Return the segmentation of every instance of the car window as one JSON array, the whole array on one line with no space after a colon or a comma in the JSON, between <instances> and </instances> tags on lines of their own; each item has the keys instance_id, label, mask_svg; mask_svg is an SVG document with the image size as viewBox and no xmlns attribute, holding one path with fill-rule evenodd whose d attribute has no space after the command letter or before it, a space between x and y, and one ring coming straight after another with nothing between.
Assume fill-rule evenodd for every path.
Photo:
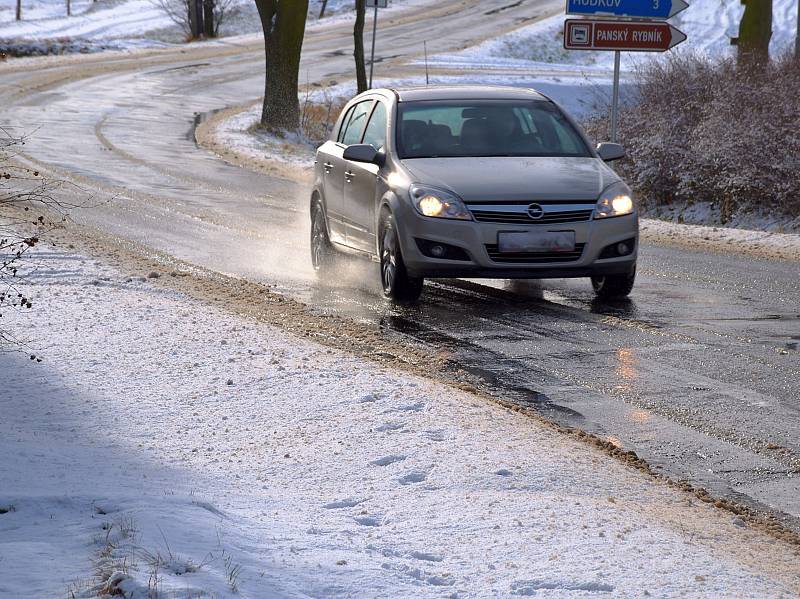
<instances>
[{"instance_id":1,"label":"car window","mask_svg":"<svg viewBox=\"0 0 800 599\"><path fill-rule=\"evenodd\" d=\"M360 142L365 123L373 102L372 100L367 100L356 105L353 110L341 141L345 145L349 145L356 144Z\"/></svg>"},{"instance_id":2,"label":"car window","mask_svg":"<svg viewBox=\"0 0 800 599\"><path fill-rule=\"evenodd\" d=\"M336 141L341 143L347 128L347 125L352 115L355 105L349 108L342 121Z\"/></svg>"},{"instance_id":3,"label":"car window","mask_svg":"<svg viewBox=\"0 0 800 599\"><path fill-rule=\"evenodd\" d=\"M364 135L362 144L370 144L376 149L380 149L386 145L386 132L387 114L385 105L381 102L377 102L367 125Z\"/></svg>"},{"instance_id":4,"label":"car window","mask_svg":"<svg viewBox=\"0 0 800 599\"><path fill-rule=\"evenodd\" d=\"M581 135L557 106L547 101L482 100L457 102L449 101L425 101L401 103L399 107L399 120L397 130L397 144L400 158L445 157L538 156L564 156L587 157L592 156Z\"/></svg>"}]
</instances>

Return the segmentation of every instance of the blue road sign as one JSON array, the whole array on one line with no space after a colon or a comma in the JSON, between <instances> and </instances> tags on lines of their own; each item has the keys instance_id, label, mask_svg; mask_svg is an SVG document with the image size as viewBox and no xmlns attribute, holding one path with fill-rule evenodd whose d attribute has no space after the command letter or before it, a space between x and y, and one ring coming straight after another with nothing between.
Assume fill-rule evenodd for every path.
<instances>
[{"instance_id":1,"label":"blue road sign","mask_svg":"<svg viewBox=\"0 0 800 599\"><path fill-rule=\"evenodd\" d=\"M685 0L567 0L566 13L574 15L612 15L618 17L626 17L646 19L668 19L689 7Z\"/></svg>"}]
</instances>

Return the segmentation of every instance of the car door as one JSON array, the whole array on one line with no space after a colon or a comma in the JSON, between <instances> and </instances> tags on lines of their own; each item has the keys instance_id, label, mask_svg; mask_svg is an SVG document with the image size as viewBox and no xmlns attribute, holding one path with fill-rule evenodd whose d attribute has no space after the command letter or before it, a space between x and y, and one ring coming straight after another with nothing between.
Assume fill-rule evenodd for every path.
<instances>
[{"instance_id":1,"label":"car door","mask_svg":"<svg viewBox=\"0 0 800 599\"><path fill-rule=\"evenodd\" d=\"M355 105L348 108L342 119L335 137L329 140L319 148L317 156L317 168L321 170L323 192L325 200L326 215L328 219L331 240L340 244L346 244L345 227L341 216L343 185L343 169L342 153L344 147L341 142L354 109Z\"/></svg>"},{"instance_id":2,"label":"car door","mask_svg":"<svg viewBox=\"0 0 800 599\"><path fill-rule=\"evenodd\" d=\"M337 140L336 148L331 153L332 172L329 177L331 184L332 193L331 197L333 202L332 210L333 218L338 220L337 227L341 228L344 244L354 248L350 235L350 229L347 217L347 206L350 201L348 195L349 187L346 183L346 177L345 173L350 162L344 160L342 156L345 148L349 145L360 143L367 120L371 112L374 100L370 99L358 103L353 106L347 122L343 125Z\"/></svg>"},{"instance_id":3,"label":"car door","mask_svg":"<svg viewBox=\"0 0 800 599\"><path fill-rule=\"evenodd\" d=\"M345 161L344 195L345 199L342 210L343 219L346 224L348 245L363 251L374 252L375 246L374 215L379 167L374 164L349 161ZM373 107L360 142L372 145L377 150L385 148L387 136L387 108L385 103L378 99Z\"/></svg>"}]
</instances>

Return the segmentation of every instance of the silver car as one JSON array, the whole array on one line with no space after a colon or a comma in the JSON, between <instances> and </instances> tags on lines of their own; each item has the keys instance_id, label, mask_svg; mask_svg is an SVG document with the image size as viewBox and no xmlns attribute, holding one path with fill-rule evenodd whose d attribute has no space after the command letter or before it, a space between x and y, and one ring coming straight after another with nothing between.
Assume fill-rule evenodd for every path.
<instances>
[{"instance_id":1,"label":"silver car","mask_svg":"<svg viewBox=\"0 0 800 599\"><path fill-rule=\"evenodd\" d=\"M638 214L629 188L606 163L625 156L621 146L605 142L594 148L573 120L546 96L531 89L452 86L370 90L355 97L345 106L329 140L317 149L313 191L310 200L312 262L316 271L329 271L336 252L360 255L379 262L384 296L401 302L419 298L425 277L540 278L589 277L600 298L622 297L630 293L635 279L638 240Z\"/></svg>"}]
</instances>

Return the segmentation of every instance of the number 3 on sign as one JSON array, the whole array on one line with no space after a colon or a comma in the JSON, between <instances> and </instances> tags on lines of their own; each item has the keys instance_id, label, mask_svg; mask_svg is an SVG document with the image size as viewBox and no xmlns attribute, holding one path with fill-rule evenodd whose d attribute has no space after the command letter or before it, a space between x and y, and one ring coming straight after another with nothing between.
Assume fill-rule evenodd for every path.
<instances>
[{"instance_id":1,"label":"number 3 on sign","mask_svg":"<svg viewBox=\"0 0 800 599\"><path fill-rule=\"evenodd\" d=\"M660 6L660 0L652 0L653 8L653 10L658 10Z\"/></svg>"}]
</instances>

